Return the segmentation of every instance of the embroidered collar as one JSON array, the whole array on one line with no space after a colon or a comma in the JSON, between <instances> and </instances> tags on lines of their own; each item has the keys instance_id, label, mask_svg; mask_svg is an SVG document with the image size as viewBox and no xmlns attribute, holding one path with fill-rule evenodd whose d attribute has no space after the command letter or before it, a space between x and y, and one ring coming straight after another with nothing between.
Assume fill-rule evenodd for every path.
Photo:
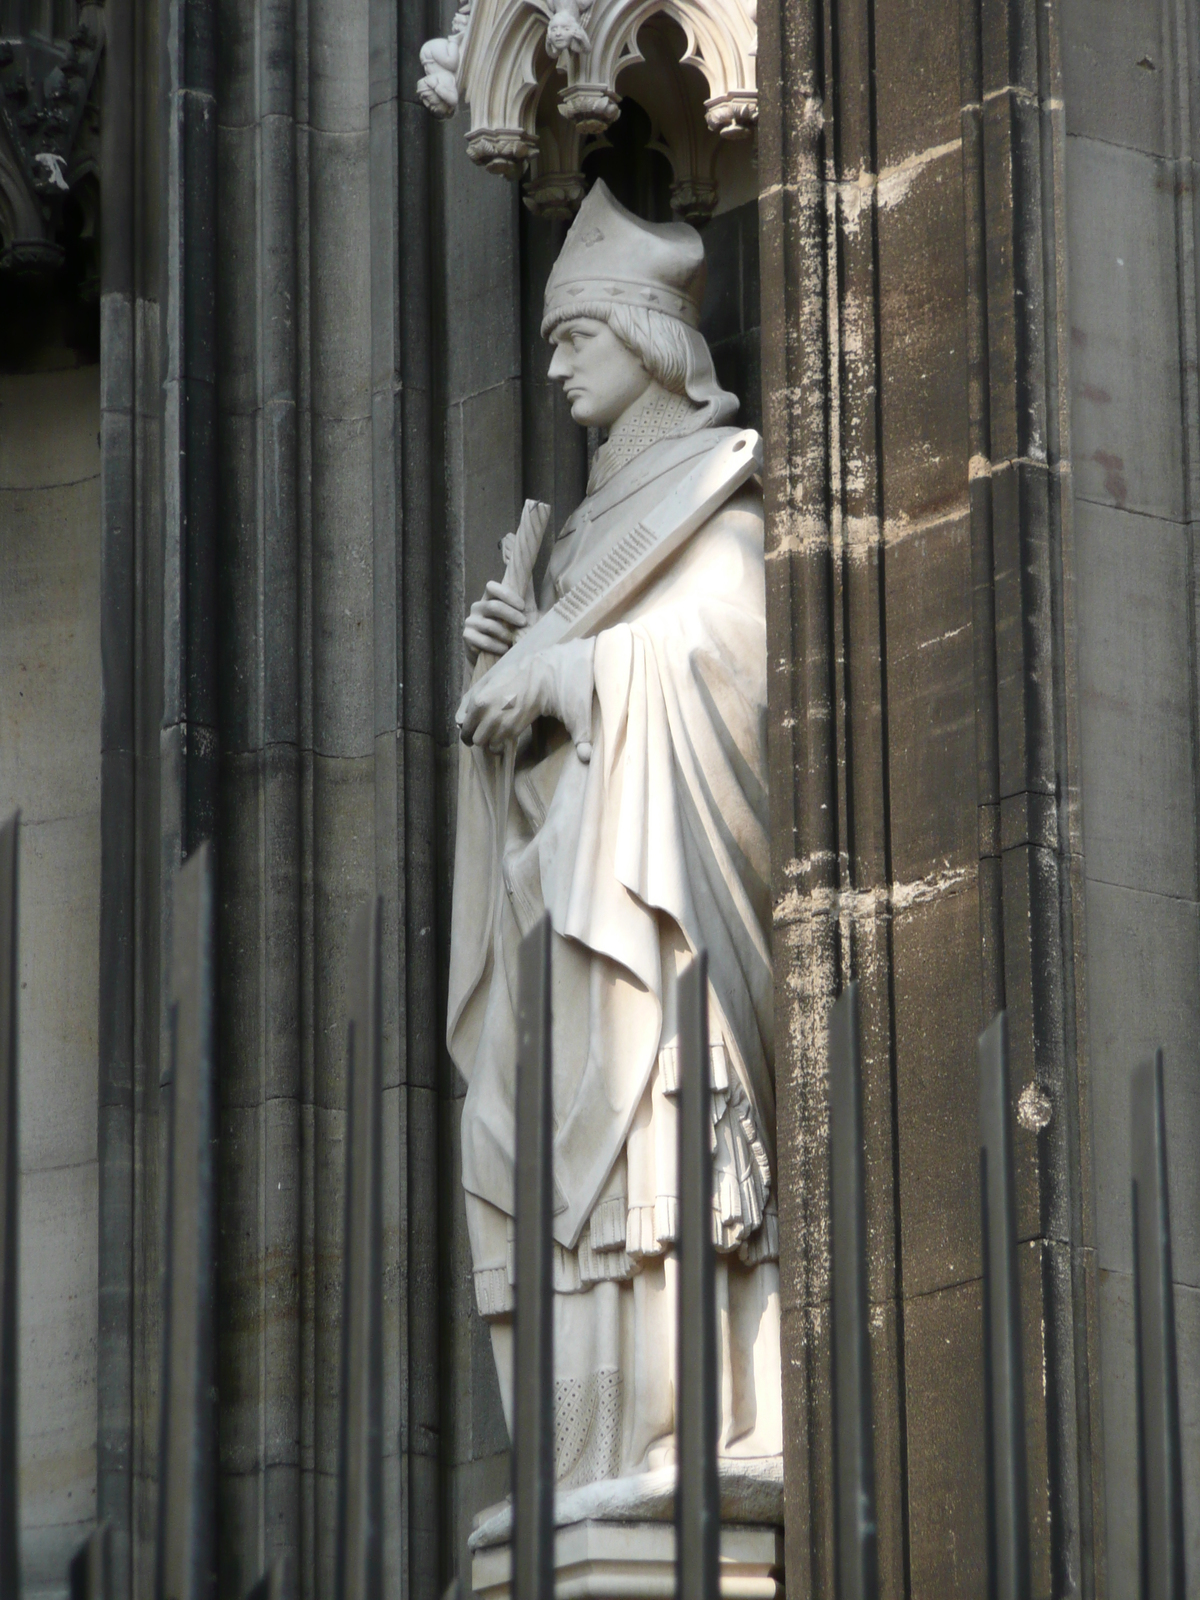
<instances>
[{"instance_id":1,"label":"embroidered collar","mask_svg":"<svg viewBox=\"0 0 1200 1600\"><path fill-rule=\"evenodd\" d=\"M588 496L593 495L623 467L650 446L669 435L688 431L686 425L700 416L702 408L696 407L687 397L674 394L653 384L620 418L593 459L587 487Z\"/></svg>"}]
</instances>

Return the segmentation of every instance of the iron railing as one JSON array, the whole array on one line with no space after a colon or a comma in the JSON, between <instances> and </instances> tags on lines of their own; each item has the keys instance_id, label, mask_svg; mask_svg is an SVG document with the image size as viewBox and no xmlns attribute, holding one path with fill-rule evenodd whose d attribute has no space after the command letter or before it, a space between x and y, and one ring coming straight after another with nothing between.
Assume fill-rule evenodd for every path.
<instances>
[{"instance_id":1,"label":"iron railing","mask_svg":"<svg viewBox=\"0 0 1200 1600\"><path fill-rule=\"evenodd\" d=\"M215 1282L215 910L211 848L202 846L177 875L171 990L171 1099L156 1593L159 1600L212 1600L216 1593L213 1329ZM355 918L349 952L343 1338L336 1581L337 1600L381 1600L382 1446L379 1403L382 1361L381 904L373 900ZM513 1600L551 1600L554 1590L551 949L549 920L540 921L520 950L517 1094ZM717 1344L712 1231L706 956L701 952L681 979L676 1554L676 1593L688 1600L715 1600L719 1592L720 1505L717 1466ZM829 1035L835 1578L837 1600L877 1600L878 1578L857 985L850 983L831 1011ZM1181 1450L1168 1199L1162 1052L1133 1073L1131 1129L1141 1600L1184 1600ZM1016 1223L1006 1018L1002 1012L979 1039L980 1154L989 1600L1029 1600L1030 1567ZM0 826L0 1600L18 1594L16 1414L17 1262L17 818ZM111 1533L103 1524L70 1563L71 1600L112 1600ZM256 1583L246 1600L283 1600L289 1576L278 1563Z\"/></svg>"}]
</instances>

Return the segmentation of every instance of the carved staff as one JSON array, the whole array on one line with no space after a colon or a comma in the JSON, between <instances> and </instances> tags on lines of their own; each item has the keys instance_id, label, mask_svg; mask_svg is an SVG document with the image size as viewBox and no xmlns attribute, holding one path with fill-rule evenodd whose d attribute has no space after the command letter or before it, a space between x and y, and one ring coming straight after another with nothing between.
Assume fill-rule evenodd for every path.
<instances>
[{"instance_id":1,"label":"carved staff","mask_svg":"<svg viewBox=\"0 0 1200 1600\"><path fill-rule=\"evenodd\" d=\"M527 499L524 503L517 530L506 536L501 546L505 564L504 584L524 599L531 585L535 566L544 540L551 509L547 503Z\"/></svg>"},{"instance_id":2,"label":"carved staff","mask_svg":"<svg viewBox=\"0 0 1200 1600\"><path fill-rule=\"evenodd\" d=\"M1028 1529L1025 1421L1016 1230L1016 1209L1010 1115L1007 1018L1002 1010L979 1038L980 1106L980 1167L982 1216L985 1419L988 1494L989 1600L1029 1600L1031 1581Z\"/></svg>"},{"instance_id":3,"label":"carved staff","mask_svg":"<svg viewBox=\"0 0 1200 1600\"><path fill-rule=\"evenodd\" d=\"M1132 1180L1140 1531L1140 1600L1184 1600L1184 1539L1180 1426L1163 1084L1163 1054L1159 1049L1154 1060L1137 1067L1132 1078Z\"/></svg>"},{"instance_id":4,"label":"carved staff","mask_svg":"<svg viewBox=\"0 0 1200 1600\"><path fill-rule=\"evenodd\" d=\"M112 1575L111 1524L104 1520L78 1551L72 1560L69 1572L70 1600L115 1600Z\"/></svg>"},{"instance_id":5,"label":"carved staff","mask_svg":"<svg viewBox=\"0 0 1200 1600\"><path fill-rule=\"evenodd\" d=\"M382 1592L381 1538L382 1498L381 1404L382 1386L381 1006L381 901L377 898L362 907L355 918L349 948L347 1075L348 1103L346 1150L341 1412L336 1600L378 1600Z\"/></svg>"},{"instance_id":6,"label":"carved staff","mask_svg":"<svg viewBox=\"0 0 1200 1600\"><path fill-rule=\"evenodd\" d=\"M204 842L178 871L175 885L170 1003L171 1033L170 1130L162 1388L162 1435L156 1585L157 1600L211 1600L215 1595L215 1194L214 1171L216 1135L215 1070L214 862L211 843Z\"/></svg>"},{"instance_id":7,"label":"carved staff","mask_svg":"<svg viewBox=\"0 0 1200 1600\"><path fill-rule=\"evenodd\" d=\"M505 536L502 542L502 551L505 562L503 584L524 598L531 583L533 572L545 535L550 514L550 505L527 498L524 504L517 530ZM481 650L476 660L471 683L477 682L500 658L500 654Z\"/></svg>"},{"instance_id":8,"label":"carved staff","mask_svg":"<svg viewBox=\"0 0 1200 1600\"><path fill-rule=\"evenodd\" d=\"M552 1600L554 1593L554 1516L555 1506L552 1192L551 927L546 913L521 943L519 955L515 1231L516 1266L514 1348L513 1503L513 1600Z\"/></svg>"},{"instance_id":9,"label":"carved staff","mask_svg":"<svg viewBox=\"0 0 1200 1600\"><path fill-rule=\"evenodd\" d=\"M718 1377L713 1226L712 1119L708 1017L707 953L701 950L683 974L679 984L679 1036L680 1066L678 1175L679 1195L678 1383L676 1399L677 1485L676 1524L676 1593L691 1600L717 1600L720 1539L720 1510L717 1462L718 1424Z\"/></svg>"},{"instance_id":10,"label":"carved staff","mask_svg":"<svg viewBox=\"0 0 1200 1600\"><path fill-rule=\"evenodd\" d=\"M494 908L493 939L498 953L500 937L500 903L503 892L501 873L506 837L507 821L515 773L516 746L514 741L507 742L492 786L484 753L463 736L472 750L472 757L479 765L483 790L489 798L493 835ZM505 562L504 584L524 597L531 583L533 571L544 539L550 514L550 505L527 498L516 531L505 536L502 546ZM476 660L472 678L473 685L501 659L497 654L481 650Z\"/></svg>"},{"instance_id":11,"label":"carved staff","mask_svg":"<svg viewBox=\"0 0 1200 1600\"><path fill-rule=\"evenodd\" d=\"M14 814L0 828L0 1596L18 1595L17 1400L18 1145L17 1138L17 1006L18 984L17 942L19 814Z\"/></svg>"},{"instance_id":12,"label":"carved staff","mask_svg":"<svg viewBox=\"0 0 1200 1600\"><path fill-rule=\"evenodd\" d=\"M857 983L845 987L830 1015L828 1052L829 1082L832 1275L832 1348L836 1590L839 1600L875 1600L878 1594L877 1545L867 1281L867 1240L864 1192L861 1072Z\"/></svg>"}]
</instances>

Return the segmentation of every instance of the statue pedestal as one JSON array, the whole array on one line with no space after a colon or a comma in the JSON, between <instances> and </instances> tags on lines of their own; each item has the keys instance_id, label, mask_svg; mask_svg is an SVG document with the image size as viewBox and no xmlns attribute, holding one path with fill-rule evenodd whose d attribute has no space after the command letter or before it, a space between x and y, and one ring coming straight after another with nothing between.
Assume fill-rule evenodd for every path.
<instances>
[{"instance_id":1,"label":"statue pedestal","mask_svg":"<svg viewBox=\"0 0 1200 1600\"><path fill-rule=\"evenodd\" d=\"M670 1465L654 1471L558 1491L556 1498L555 1591L563 1600L673 1600L675 1573L674 1503L677 1471ZM718 1464L722 1525L720 1592L724 1600L781 1600L784 1594L782 1461L780 1457L722 1458ZM511 1589L511 1506L507 1503L481 1512L469 1541L472 1558L472 1589L479 1600L509 1600Z\"/></svg>"},{"instance_id":2,"label":"statue pedestal","mask_svg":"<svg viewBox=\"0 0 1200 1600\"><path fill-rule=\"evenodd\" d=\"M573 1600L673 1600L675 1589L675 1539L673 1526L663 1522L628 1523L590 1520L557 1528L555 1558L555 1595ZM783 1600L783 1530L764 1526L725 1526L722 1530L720 1577L721 1600ZM509 1600L511 1593L511 1553L508 1543L477 1551L472 1562L471 1587L480 1600Z\"/></svg>"}]
</instances>

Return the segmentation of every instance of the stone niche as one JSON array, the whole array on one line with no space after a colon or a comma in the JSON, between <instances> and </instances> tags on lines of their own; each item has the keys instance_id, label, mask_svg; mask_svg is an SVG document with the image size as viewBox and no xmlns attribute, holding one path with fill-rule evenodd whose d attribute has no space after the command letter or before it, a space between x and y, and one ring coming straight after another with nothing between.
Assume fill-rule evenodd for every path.
<instances>
[{"instance_id":1,"label":"stone niche","mask_svg":"<svg viewBox=\"0 0 1200 1600\"><path fill-rule=\"evenodd\" d=\"M663 154L671 167L671 207L678 216L695 224L757 196L753 146L757 117L755 0L469 0L456 13L448 37L428 41L420 53L425 75L418 84L419 98L434 115L448 119L464 104L470 113L466 147L473 160L494 174L523 180L524 202L535 215L566 219L575 213L588 186L583 164L602 148L626 98L639 104L650 119L649 147Z\"/></svg>"}]
</instances>

